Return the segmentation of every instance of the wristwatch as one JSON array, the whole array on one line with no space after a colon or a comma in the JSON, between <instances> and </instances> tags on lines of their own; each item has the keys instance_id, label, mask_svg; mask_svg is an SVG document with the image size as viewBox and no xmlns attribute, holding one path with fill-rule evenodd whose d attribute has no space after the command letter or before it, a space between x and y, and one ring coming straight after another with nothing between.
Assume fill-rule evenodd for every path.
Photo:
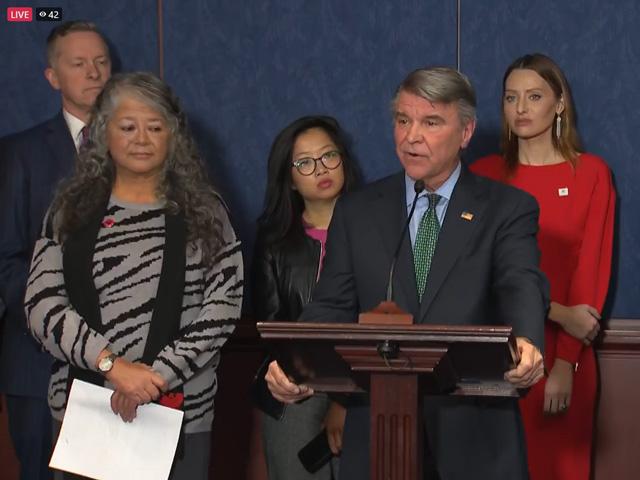
<instances>
[{"instance_id":1,"label":"wristwatch","mask_svg":"<svg viewBox=\"0 0 640 480\"><path fill-rule=\"evenodd\" d=\"M113 367L116 357L117 359L117 355L113 353L112 353L107 356L101 359L98 364L98 368L101 373L104 374L108 373Z\"/></svg>"}]
</instances>

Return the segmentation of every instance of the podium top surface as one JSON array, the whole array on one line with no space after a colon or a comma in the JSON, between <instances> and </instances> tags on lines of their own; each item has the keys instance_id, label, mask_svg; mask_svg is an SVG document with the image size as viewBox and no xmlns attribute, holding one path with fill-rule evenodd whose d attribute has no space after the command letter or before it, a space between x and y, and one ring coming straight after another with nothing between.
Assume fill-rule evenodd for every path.
<instances>
[{"instance_id":1,"label":"podium top surface","mask_svg":"<svg viewBox=\"0 0 640 480\"><path fill-rule=\"evenodd\" d=\"M490 325L436 325L424 324L402 325L364 325L356 323L318 323L296 322L260 322L256 325L261 337L266 340L291 339L311 339L320 340L327 339L364 340L389 340L403 342L481 343L508 343L512 330L510 326Z\"/></svg>"}]
</instances>

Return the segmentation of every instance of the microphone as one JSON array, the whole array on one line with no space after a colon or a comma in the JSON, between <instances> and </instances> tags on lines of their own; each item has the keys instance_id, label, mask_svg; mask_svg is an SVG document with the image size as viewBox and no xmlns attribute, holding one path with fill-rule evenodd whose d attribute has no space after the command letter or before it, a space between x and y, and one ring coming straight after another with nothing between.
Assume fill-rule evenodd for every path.
<instances>
[{"instance_id":1,"label":"microphone","mask_svg":"<svg viewBox=\"0 0 640 480\"><path fill-rule=\"evenodd\" d=\"M394 253L389 273L387 288L386 299L387 302L391 302L393 294L393 281L395 266L398 259L399 252L403 242L411 220L414 213L418 198L420 193L424 190L425 186L424 182L421 180L417 180L414 185L415 194L407 220L402 230L401 236Z\"/></svg>"}]
</instances>

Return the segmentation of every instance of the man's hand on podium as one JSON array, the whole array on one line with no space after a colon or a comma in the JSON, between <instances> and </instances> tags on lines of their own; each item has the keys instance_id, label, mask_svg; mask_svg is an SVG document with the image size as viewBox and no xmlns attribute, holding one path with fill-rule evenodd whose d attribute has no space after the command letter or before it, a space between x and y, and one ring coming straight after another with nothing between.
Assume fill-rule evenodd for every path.
<instances>
[{"instance_id":1,"label":"man's hand on podium","mask_svg":"<svg viewBox=\"0 0 640 480\"><path fill-rule=\"evenodd\" d=\"M505 373L505 379L518 388L527 388L532 386L540 380L544 374L544 366L542 354L526 337L517 337L516 341L520 356L520 361L515 368Z\"/></svg>"},{"instance_id":2,"label":"man's hand on podium","mask_svg":"<svg viewBox=\"0 0 640 480\"><path fill-rule=\"evenodd\" d=\"M274 359L269 365L265 378L269 389L274 398L285 403L294 403L313 395L314 393L313 389L305 385L297 385L290 380L283 371Z\"/></svg>"}]
</instances>

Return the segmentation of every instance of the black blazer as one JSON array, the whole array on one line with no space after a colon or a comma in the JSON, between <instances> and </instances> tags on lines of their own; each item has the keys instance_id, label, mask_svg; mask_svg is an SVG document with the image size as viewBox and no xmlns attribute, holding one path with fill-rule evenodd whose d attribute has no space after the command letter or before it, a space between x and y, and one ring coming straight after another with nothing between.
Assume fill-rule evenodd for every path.
<instances>
[{"instance_id":1,"label":"black blazer","mask_svg":"<svg viewBox=\"0 0 640 480\"><path fill-rule=\"evenodd\" d=\"M13 394L46 398L52 357L42 351L27 330L23 302L33 246L41 231L43 218L52 200L55 188L61 179L72 171L76 152L72 137L61 112L53 118L25 131L3 138L0 142L0 295L7 307L0 356L0 391Z\"/></svg>"},{"instance_id":2,"label":"black blazer","mask_svg":"<svg viewBox=\"0 0 640 480\"><path fill-rule=\"evenodd\" d=\"M463 168L449 204L439 237L422 303L418 301L410 240L408 234L400 251L394 281L394 299L400 307L413 314L416 323L451 324L504 324L513 326L515 335L527 337L541 350L543 346L543 327L548 305L548 284L538 267L539 253L536 241L538 209L535 199L522 191L472 174ZM381 180L356 193L342 197L337 203L330 226L324 267L311 304L303 311L302 320L321 322L355 322L359 312L371 309L384 298L392 255L407 216L404 172ZM526 453L517 402L511 399L427 397L425 403L425 419L428 431L428 442L434 461L425 469L436 468L442 480L463 479L527 478ZM351 479L368 479L368 407L351 407L348 412L340 474Z\"/></svg>"}]
</instances>

